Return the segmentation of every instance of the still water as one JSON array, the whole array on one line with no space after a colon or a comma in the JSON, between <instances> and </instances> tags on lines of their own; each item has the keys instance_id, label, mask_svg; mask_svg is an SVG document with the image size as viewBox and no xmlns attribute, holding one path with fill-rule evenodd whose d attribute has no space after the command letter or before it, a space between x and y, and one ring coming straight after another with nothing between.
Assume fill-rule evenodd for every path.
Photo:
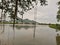
<instances>
[{"instance_id":1,"label":"still water","mask_svg":"<svg viewBox=\"0 0 60 45\"><path fill-rule=\"evenodd\" d=\"M57 32L56 33L56 29L53 29L51 28L47 25L37 25L35 29L33 26L28 27L30 26L15 26L15 27L14 31L12 25L5 25L3 30L2 26L3 27L4 26L0 25L0 45L60 45L58 42L59 42L57 39L57 37L60 37L56 34L59 33L60 33L59 31Z\"/></svg>"}]
</instances>

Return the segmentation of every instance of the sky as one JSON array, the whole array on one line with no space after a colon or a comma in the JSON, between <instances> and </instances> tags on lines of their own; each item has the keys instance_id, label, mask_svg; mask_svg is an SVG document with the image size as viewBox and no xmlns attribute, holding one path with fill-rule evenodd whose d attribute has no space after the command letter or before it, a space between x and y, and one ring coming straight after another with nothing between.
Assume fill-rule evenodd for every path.
<instances>
[{"instance_id":1,"label":"sky","mask_svg":"<svg viewBox=\"0 0 60 45\"><path fill-rule=\"evenodd\" d=\"M38 22L47 23L56 23L57 21L56 17L58 9L58 7L57 2L60 0L47 0L48 2L47 1L48 5L46 6L40 6L38 3L37 10L37 17L36 21ZM29 19L34 20L34 14L35 16L34 11L36 10L33 9L29 11L24 14L24 19L28 18Z\"/></svg>"},{"instance_id":2,"label":"sky","mask_svg":"<svg viewBox=\"0 0 60 45\"><path fill-rule=\"evenodd\" d=\"M56 23L57 21L56 17L58 9L58 7L57 2L60 0L46 0L48 1L47 4L49 5L45 6L40 6L38 3L37 8L37 10L34 9L36 8L34 8L31 10L27 12L25 12L24 17L24 19L27 19L34 20L34 17L35 13L34 15L35 10L37 12L36 21L42 23ZM22 17L20 15L17 16Z\"/></svg>"}]
</instances>

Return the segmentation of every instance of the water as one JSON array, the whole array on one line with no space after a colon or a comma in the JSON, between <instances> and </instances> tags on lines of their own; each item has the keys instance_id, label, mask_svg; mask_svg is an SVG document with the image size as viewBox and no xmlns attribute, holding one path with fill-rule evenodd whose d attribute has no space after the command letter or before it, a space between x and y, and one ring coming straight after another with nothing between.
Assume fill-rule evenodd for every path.
<instances>
[{"instance_id":1,"label":"water","mask_svg":"<svg viewBox=\"0 0 60 45\"><path fill-rule=\"evenodd\" d=\"M60 37L56 34L59 33L60 33L60 32L56 32L56 29L53 29L51 28L47 25L37 25L36 29L35 30L33 26L27 27L29 26L20 26L22 27L18 26L15 26L15 29L13 31L12 25L5 25L4 31L2 28L4 26L0 25L0 45L59 45L58 42L57 38L58 39L57 37Z\"/></svg>"}]
</instances>

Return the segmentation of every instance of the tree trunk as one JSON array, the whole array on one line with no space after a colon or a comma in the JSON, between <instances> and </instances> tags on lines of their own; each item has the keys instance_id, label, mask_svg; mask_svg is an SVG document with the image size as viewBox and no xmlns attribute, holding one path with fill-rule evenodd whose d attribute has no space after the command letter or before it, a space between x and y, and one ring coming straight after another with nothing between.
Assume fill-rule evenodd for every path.
<instances>
[{"instance_id":1,"label":"tree trunk","mask_svg":"<svg viewBox=\"0 0 60 45\"><path fill-rule=\"evenodd\" d=\"M15 20L17 16L18 5L16 4L18 4L18 0L15 0L15 12L14 16L13 27L14 29L15 24Z\"/></svg>"},{"instance_id":2,"label":"tree trunk","mask_svg":"<svg viewBox=\"0 0 60 45\"><path fill-rule=\"evenodd\" d=\"M3 0L2 1L2 6L1 17L1 23L2 23L3 11Z\"/></svg>"}]
</instances>

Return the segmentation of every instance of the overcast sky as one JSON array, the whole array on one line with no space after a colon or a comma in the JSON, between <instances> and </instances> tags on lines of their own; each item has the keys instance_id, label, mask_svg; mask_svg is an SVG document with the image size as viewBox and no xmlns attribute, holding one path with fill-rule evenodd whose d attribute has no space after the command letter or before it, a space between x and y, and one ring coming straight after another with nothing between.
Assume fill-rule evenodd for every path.
<instances>
[{"instance_id":1,"label":"overcast sky","mask_svg":"<svg viewBox=\"0 0 60 45\"><path fill-rule=\"evenodd\" d=\"M58 9L58 7L57 2L60 0L46 0L48 1L48 5L46 6L40 6L38 3L37 10L37 17L36 21L46 23L56 23L56 17ZM27 19L34 20L34 11L36 10L33 9L29 11L24 14L24 19ZM22 16L17 15L20 17Z\"/></svg>"},{"instance_id":2,"label":"overcast sky","mask_svg":"<svg viewBox=\"0 0 60 45\"><path fill-rule=\"evenodd\" d=\"M56 17L58 9L58 7L57 2L60 0L46 0L48 1L48 5L47 6L43 6L43 7L39 5L38 4L37 11L37 19L35 19L39 22L43 22L52 23L56 23ZM29 11L24 14L24 18L28 18L29 19L34 20L34 11L36 10L33 9Z\"/></svg>"}]
</instances>

